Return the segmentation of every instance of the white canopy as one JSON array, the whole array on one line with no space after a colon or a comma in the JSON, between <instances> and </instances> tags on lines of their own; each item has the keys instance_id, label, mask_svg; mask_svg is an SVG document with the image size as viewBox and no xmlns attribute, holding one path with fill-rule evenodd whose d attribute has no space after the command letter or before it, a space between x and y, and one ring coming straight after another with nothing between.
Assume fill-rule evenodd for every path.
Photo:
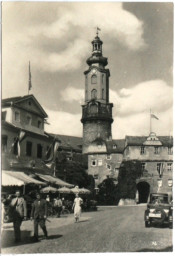
<instances>
[{"instance_id":1,"label":"white canopy","mask_svg":"<svg viewBox=\"0 0 175 256\"><path fill-rule=\"evenodd\" d=\"M28 184L33 184L42 185L46 183L37 180L29 176L22 172L10 171L4 171L3 169L2 174L2 186L20 186Z\"/></svg>"}]
</instances>

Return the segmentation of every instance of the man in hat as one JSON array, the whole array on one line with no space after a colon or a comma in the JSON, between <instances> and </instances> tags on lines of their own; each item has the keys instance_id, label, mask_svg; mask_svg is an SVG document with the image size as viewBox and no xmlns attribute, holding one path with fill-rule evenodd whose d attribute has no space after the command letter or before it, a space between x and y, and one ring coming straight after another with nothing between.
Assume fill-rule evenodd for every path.
<instances>
[{"instance_id":1,"label":"man in hat","mask_svg":"<svg viewBox=\"0 0 175 256\"><path fill-rule=\"evenodd\" d=\"M23 218L24 219L26 220L27 212L26 202L22 196L21 197L20 192L18 189L15 194L16 196L16 197L12 199L10 204L9 207L9 213L11 216L13 220L14 232L15 238L15 242L20 242L21 240L21 234L20 227L22 223Z\"/></svg>"},{"instance_id":2,"label":"man in hat","mask_svg":"<svg viewBox=\"0 0 175 256\"><path fill-rule=\"evenodd\" d=\"M38 225L40 225L40 226L43 231L45 237L47 240L48 234L47 236L47 231L46 227L45 222L47 218L47 203L45 199L42 199L40 194L38 192L36 195L36 199L33 204L32 206L31 215L31 221L34 217L34 240L37 241L38 241Z\"/></svg>"}]
</instances>

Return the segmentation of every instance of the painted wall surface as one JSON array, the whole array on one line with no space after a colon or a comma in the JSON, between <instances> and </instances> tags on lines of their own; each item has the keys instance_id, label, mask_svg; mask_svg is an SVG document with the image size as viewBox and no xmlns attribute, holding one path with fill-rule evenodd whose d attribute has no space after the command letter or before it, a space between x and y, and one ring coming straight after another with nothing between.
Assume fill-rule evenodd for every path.
<instances>
[{"instance_id":1,"label":"painted wall surface","mask_svg":"<svg viewBox=\"0 0 175 256\"><path fill-rule=\"evenodd\" d=\"M124 154L124 159L128 160L132 159L131 160L135 159L143 161L146 160L152 160L157 161L161 160L172 161L173 159L173 155L171 154L170 156L168 153L168 147L166 147L160 146L158 150L159 153L157 154L153 153L155 152L155 150L154 146L145 146L145 153L143 154L140 153L141 147L139 146L129 146L125 149Z\"/></svg>"},{"instance_id":2,"label":"painted wall surface","mask_svg":"<svg viewBox=\"0 0 175 256\"><path fill-rule=\"evenodd\" d=\"M123 157L123 155L121 154L113 154L109 155L105 154L95 154L93 155L89 155L88 158L88 174L93 175L95 179L96 185L100 184L103 180L107 178L107 176L111 177L116 178L118 177L118 173L119 167L122 161ZM96 164L94 167L93 163L95 160ZM98 175L98 179L97 177Z\"/></svg>"},{"instance_id":3,"label":"painted wall surface","mask_svg":"<svg viewBox=\"0 0 175 256\"><path fill-rule=\"evenodd\" d=\"M37 144L41 144L42 148L43 146L42 153L42 159L43 159L47 158L45 156L47 151L47 147L49 147L50 146L52 142L47 138L39 136L37 136L37 134L32 135L28 136L21 142L20 146L21 152L21 156L26 157L28 158L26 159L33 159L37 158ZM19 133L14 131L5 129L2 126L2 136L6 135L7 137L7 148L5 153L9 154L13 154L12 145L15 139L18 135ZM33 142L32 143L32 152L31 156L26 156L26 145L27 141Z\"/></svg>"},{"instance_id":4,"label":"painted wall surface","mask_svg":"<svg viewBox=\"0 0 175 256\"><path fill-rule=\"evenodd\" d=\"M42 134L44 134L44 119L35 114L27 112L28 111L17 108L13 108L12 111L12 124L13 124L18 127L21 128L34 132ZM15 112L19 112L20 114L20 120L18 121L15 120ZM30 116L32 120L31 119L31 124L27 124L27 116ZM42 121L40 122L42 123L40 128L38 128L38 121Z\"/></svg>"}]
</instances>

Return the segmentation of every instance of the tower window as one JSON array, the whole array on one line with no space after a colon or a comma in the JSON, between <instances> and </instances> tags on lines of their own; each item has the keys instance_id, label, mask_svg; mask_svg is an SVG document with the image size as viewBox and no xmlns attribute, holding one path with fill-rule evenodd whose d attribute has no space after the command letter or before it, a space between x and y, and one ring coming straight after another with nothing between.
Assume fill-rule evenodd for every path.
<instances>
[{"instance_id":1,"label":"tower window","mask_svg":"<svg viewBox=\"0 0 175 256\"><path fill-rule=\"evenodd\" d=\"M104 74L102 74L102 85L104 82Z\"/></svg>"},{"instance_id":2,"label":"tower window","mask_svg":"<svg viewBox=\"0 0 175 256\"><path fill-rule=\"evenodd\" d=\"M144 171L145 171L145 163L141 163L141 170Z\"/></svg>"},{"instance_id":3,"label":"tower window","mask_svg":"<svg viewBox=\"0 0 175 256\"><path fill-rule=\"evenodd\" d=\"M41 144L37 144L37 158L42 158L42 145Z\"/></svg>"},{"instance_id":4,"label":"tower window","mask_svg":"<svg viewBox=\"0 0 175 256\"><path fill-rule=\"evenodd\" d=\"M96 99L97 97L97 90L95 89L94 88L91 92L91 99Z\"/></svg>"},{"instance_id":5,"label":"tower window","mask_svg":"<svg viewBox=\"0 0 175 256\"><path fill-rule=\"evenodd\" d=\"M91 162L91 166L96 166L96 160L92 160Z\"/></svg>"},{"instance_id":6,"label":"tower window","mask_svg":"<svg viewBox=\"0 0 175 256\"><path fill-rule=\"evenodd\" d=\"M91 84L96 84L97 82L97 76L95 74L91 76Z\"/></svg>"},{"instance_id":7,"label":"tower window","mask_svg":"<svg viewBox=\"0 0 175 256\"><path fill-rule=\"evenodd\" d=\"M106 158L107 160L111 160L111 155L107 155Z\"/></svg>"},{"instance_id":8,"label":"tower window","mask_svg":"<svg viewBox=\"0 0 175 256\"><path fill-rule=\"evenodd\" d=\"M101 158L100 160L99 158L98 162L98 166L102 166L102 162L103 163Z\"/></svg>"},{"instance_id":9,"label":"tower window","mask_svg":"<svg viewBox=\"0 0 175 256\"><path fill-rule=\"evenodd\" d=\"M32 154L32 142L28 141L26 143L26 154L27 156L31 156Z\"/></svg>"},{"instance_id":10,"label":"tower window","mask_svg":"<svg viewBox=\"0 0 175 256\"><path fill-rule=\"evenodd\" d=\"M98 174L95 174L94 177L94 179L98 179Z\"/></svg>"}]
</instances>

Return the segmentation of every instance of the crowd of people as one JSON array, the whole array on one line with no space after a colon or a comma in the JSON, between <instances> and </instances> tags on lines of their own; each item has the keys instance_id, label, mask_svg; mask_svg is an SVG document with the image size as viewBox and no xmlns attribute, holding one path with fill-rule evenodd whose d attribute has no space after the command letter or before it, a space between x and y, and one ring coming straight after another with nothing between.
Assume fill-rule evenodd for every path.
<instances>
[{"instance_id":1,"label":"crowd of people","mask_svg":"<svg viewBox=\"0 0 175 256\"><path fill-rule=\"evenodd\" d=\"M8 205L8 214L10 217L13 223L15 242L17 243L21 241L21 233L20 229L22 222L22 221L27 219L27 205L26 201L22 195L21 197L21 194L19 190L17 190L14 198L7 198L2 201L3 205ZM34 235L32 239L36 242L37 240L38 242L38 226L40 226L44 234L44 238L46 239L48 238L48 234L46 226L46 221L48 217L48 209L51 202L49 195L48 194L45 200L40 193L36 193L36 198L32 204L30 216L31 221L33 221L34 225ZM82 198L81 199L77 193L76 195L72 206L72 210L74 211L75 222L77 223L79 220L81 213L83 201ZM63 197L62 200L59 196L53 199L53 206L57 214L57 217L60 217L60 214L62 210L65 206L65 201ZM2 216L4 216L4 213L2 213Z\"/></svg>"}]
</instances>

